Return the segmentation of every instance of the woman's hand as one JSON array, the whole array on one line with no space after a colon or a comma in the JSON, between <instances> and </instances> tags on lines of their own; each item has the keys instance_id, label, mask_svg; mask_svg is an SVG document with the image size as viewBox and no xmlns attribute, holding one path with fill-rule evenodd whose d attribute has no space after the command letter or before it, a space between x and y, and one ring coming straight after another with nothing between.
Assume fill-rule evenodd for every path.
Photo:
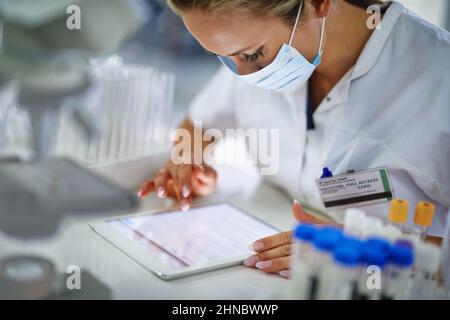
<instances>
[{"instance_id":1,"label":"woman's hand","mask_svg":"<svg viewBox=\"0 0 450 320\"><path fill-rule=\"evenodd\" d=\"M177 165L169 161L166 166L157 173L154 179L144 184L141 188L138 194L142 198L152 192L156 192L157 196L161 198L170 197L177 199L183 211L187 211L190 207L192 203L192 199L199 196L205 196L210 194L216 189L217 174L215 170L206 164L198 165L200 164L185 164Z\"/></svg>"},{"instance_id":2,"label":"woman's hand","mask_svg":"<svg viewBox=\"0 0 450 320\"><path fill-rule=\"evenodd\" d=\"M267 273L278 273L282 276L288 278L290 275L290 264L292 245L292 231L286 231L256 241L250 246L256 253L255 255L251 256L244 261L244 265L257 268ZM294 216L299 223L308 223L318 225L332 225L333 223L318 219L310 215L304 211L298 201L294 201L292 208Z\"/></svg>"}]
</instances>

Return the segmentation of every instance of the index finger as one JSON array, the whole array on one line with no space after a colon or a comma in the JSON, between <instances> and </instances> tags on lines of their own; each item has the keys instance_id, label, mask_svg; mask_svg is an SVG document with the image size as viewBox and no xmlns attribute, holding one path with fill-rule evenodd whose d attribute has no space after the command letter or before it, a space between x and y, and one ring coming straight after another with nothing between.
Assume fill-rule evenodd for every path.
<instances>
[{"instance_id":1,"label":"index finger","mask_svg":"<svg viewBox=\"0 0 450 320\"><path fill-rule=\"evenodd\" d=\"M286 231L277 234L260 239L254 242L251 246L252 250L256 252L260 252L275 248L286 244L290 244L292 241L292 231Z\"/></svg>"}]
</instances>

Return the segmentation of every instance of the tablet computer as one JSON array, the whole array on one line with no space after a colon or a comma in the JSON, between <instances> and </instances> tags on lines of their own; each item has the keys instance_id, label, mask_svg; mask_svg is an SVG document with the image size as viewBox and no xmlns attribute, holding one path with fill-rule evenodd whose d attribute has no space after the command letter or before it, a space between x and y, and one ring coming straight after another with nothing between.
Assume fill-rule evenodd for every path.
<instances>
[{"instance_id":1,"label":"tablet computer","mask_svg":"<svg viewBox=\"0 0 450 320\"><path fill-rule=\"evenodd\" d=\"M279 230L236 207L230 204L222 203L223 204L205 205L193 207L187 212L183 212L179 209L161 212L136 214L90 222L89 224L94 231L118 248L145 268L162 279L167 280L240 264L244 259L253 253L249 249L249 245L259 239L279 232Z\"/></svg>"}]
</instances>

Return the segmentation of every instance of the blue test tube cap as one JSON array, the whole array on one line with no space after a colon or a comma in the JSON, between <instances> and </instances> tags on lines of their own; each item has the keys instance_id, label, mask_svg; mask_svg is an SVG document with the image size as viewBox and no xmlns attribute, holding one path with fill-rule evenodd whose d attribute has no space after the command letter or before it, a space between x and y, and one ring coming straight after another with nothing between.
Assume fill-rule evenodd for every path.
<instances>
[{"instance_id":1,"label":"blue test tube cap","mask_svg":"<svg viewBox=\"0 0 450 320\"><path fill-rule=\"evenodd\" d=\"M391 248L390 253L389 260L394 264L401 267L407 267L412 266L412 265L414 261L414 254L412 248L407 247L400 245L395 245Z\"/></svg>"},{"instance_id":2,"label":"blue test tube cap","mask_svg":"<svg viewBox=\"0 0 450 320\"><path fill-rule=\"evenodd\" d=\"M316 235L314 238L314 246L318 249L324 251L332 251L343 237L343 232L341 229L333 227L325 227L317 231Z\"/></svg>"},{"instance_id":3,"label":"blue test tube cap","mask_svg":"<svg viewBox=\"0 0 450 320\"><path fill-rule=\"evenodd\" d=\"M338 242L337 246L354 246L360 248L358 249L362 249L364 242L359 239L355 237L343 235L343 236L339 242Z\"/></svg>"},{"instance_id":4,"label":"blue test tube cap","mask_svg":"<svg viewBox=\"0 0 450 320\"><path fill-rule=\"evenodd\" d=\"M408 240L404 239L400 239L395 242L395 245L409 248L413 249L414 246L412 242Z\"/></svg>"},{"instance_id":5,"label":"blue test tube cap","mask_svg":"<svg viewBox=\"0 0 450 320\"><path fill-rule=\"evenodd\" d=\"M317 231L317 230L313 225L307 224L298 224L294 231L294 235L295 239L303 241L312 241Z\"/></svg>"},{"instance_id":6,"label":"blue test tube cap","mask_svg":"<svg viewBox=\"0 0 450 320\"><path fill-rule=\"evenodd\" d=\"M370 246L364 246L363 253L363 258L362 256L363 262L367 265L375 265L382 269L385 267L388 262L389 252L382 249L382 247Z\"/></svg>"},{"instance_id":7,"label":"blue test tube cap","mask_svg":"<svg viewBox=\"0 0 450 320\"><path fill-rule=\"evenodd\" d=\"M358 265L361 263L362 253L361 247L350 244L349 244L337 247L334 251L334 261L339 264L344 266L345 267L353 267Z\"/></svg>"},{"instance_id":8,"label":"blue test tube cap","mask_svg":"<svg viewBox=\"0 0 450 320\"><path fill-rule=\"evenodd\" d=\"M364 244L365 246L366 247L378 249L379 249L383 250L387 255L389 253L391 248L391 244L388 241L381 238L375 237L371 237L366 240Z\"/></svg>"}]
</instances>

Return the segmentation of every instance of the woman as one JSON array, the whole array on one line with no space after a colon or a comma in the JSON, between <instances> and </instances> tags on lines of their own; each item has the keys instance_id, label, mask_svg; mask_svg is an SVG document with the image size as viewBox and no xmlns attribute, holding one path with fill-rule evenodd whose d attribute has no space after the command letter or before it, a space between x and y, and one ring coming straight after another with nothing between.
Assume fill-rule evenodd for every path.
<instances>
[{"instance_id":1,"label":"woman","mask_svg":"<svg viewBox=\"0 0 450 320\"><path fill-rule=\"evenodd\" d=\"M206 50L218 56L224 65L194 102L182 127L194 131L193 121L202 121L203 128L260 128L280 130L280 170L266 179L282 188L293 197L320 210L325 210L315 183L326 165L335 175L387 166L397 198L408 199L413 206L419 199L437 203L437 211L429 235L442 236L450 201L450 136L449 132L450 44L449 33L424 21L396 2L379 3L370 1L320 0L168 0L169 5L181 16L187 28ZM170 160L153 180L144 186L139 194L143 196L155 190L160 198L168 195L178 197L181 207L188 210L192 198L213 192L217 176L210 166L176 165ZM291 233L286 232L254 242L256 254L245 261L245 265L288 276ZM385 218L389 203L385 203L363 207L369 214ZM296 202L292 208L298 221L325 223L304 212ZM338 211L334 216L336 222L342 222L342 214ZM368 6L378 4L369 14Z\"/></svg>"}]
</instances>

